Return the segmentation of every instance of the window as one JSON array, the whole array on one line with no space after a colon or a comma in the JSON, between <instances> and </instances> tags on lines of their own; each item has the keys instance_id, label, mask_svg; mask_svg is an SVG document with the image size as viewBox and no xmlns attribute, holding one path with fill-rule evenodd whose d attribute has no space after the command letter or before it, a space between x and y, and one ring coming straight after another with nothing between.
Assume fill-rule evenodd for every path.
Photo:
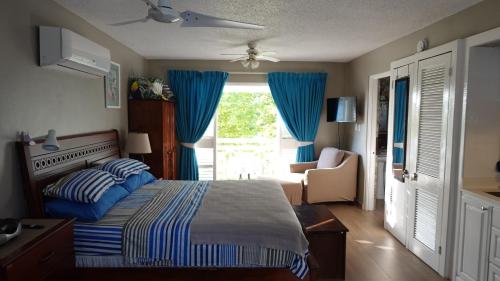
<instances>
[{"instance_id":1,"label":"window","mask_svg":"<svg viewBox=\"0 0 500 281\"><path fill-rule=\"evenodd\" d=\"M195 150L197 158L199 170L199 180L213 180L215 177L215 171L216 173L214 162L215 164L215 144L216 140L215 123L216 118L213 118L208 127L201 140L197 142L195 146Z\"/></svg>"},{"instance_id":2,"label":"window","mask_svg":"<svg viewBox=\"0 0 500 281\"><path fill-rule=\"evenodd\" d=\"M196 145L196 150L200 173L200 180L225 179L244 179L249 178L254 179L260 176L275 176L289 170L289 163L294 162L297 144L288 131L280 117L271 95L269 87L265 85L226 85L216 115L203 137Z\"/></svg>"},{"instance_id":3,"label":"window","mask_svg":"<svg viewBox=\"0 0 500 281\"><path fill-rule=\"evenodd\" d=\"M279 157L278 170L278 174L285 174L289 172L289 164L295 162L296 158L296 151L298 147L298 143L292 136L289 132L281 117L278 118L280 124L279 129L280 127L279 144Z\"/></svg>"}]
</instances>

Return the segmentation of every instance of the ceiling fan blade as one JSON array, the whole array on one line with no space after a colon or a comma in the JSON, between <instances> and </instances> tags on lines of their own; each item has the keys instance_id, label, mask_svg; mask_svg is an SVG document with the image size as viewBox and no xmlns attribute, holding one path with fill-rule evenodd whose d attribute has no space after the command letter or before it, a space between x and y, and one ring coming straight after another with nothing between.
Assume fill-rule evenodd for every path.
<instances>
[{"instance_id":1,"label":"ceiling fan blade","mask_svg":"<svg viewBox=\"0 0 500 281\"><path fill-rule=\"evenodd\" d=\"M224 53L219 55L228 56L244 56L248 55L243 53L235 54Z\"/></svg>"},{"instance_id":2,"label":"ceiling fan blade","mask_svg":"<svg viewBox=\"0 0 500 281\"><path fill-rule=\"evenodd\" d=\"M122 22L115 23L109 24L112 26L121 26L130 24L134 23L143 22L147 22L150 18L148 15L147 17L140 19L126 21Z\"/></svg>"},{"instance_id":3,"label":"ceiling fan blade","mask_svg":"<svg viewBox=\"0 0 500 281\"><path fill-rule=\"evenodd\" d=\"M183 11L180 15L183 19L182 27L212 27L229 28L252 29L264 29L264 26L250 23L239 22L226 19L220 18L215 17L194 12L190 11Z\"/></svg>"},{"instance_id":4,"label":"ceiling fan blade","mask_svg":"<svg viewBox=\"0 0 500 281\"><path fill-rule=\"evenodd\" d=\"M246 56L242 57L229 61L232 62L243 61L248 59L248 57Z\"/></svg>"},{"instance_id":5,"label":"ceiling fan blade","mask_svg":"<svg viewBox=\"0 0 500 281\"><path fill-rule=\"evenodd\" d=\"M265 56L258 55L256 58L259 60L265 60L273 62L279 62L280 60L276 58Z\"/></svg>"},{"instance_id":6,"label":"ceiling fan blade","mask_svg":"<svg viewBox=\"0 0 500 281\"><path fill-rule=\"evenodd\" d=\"M145 4L156 10L159 10L158 6L153 3L149 0L142 0Z\"/></svg>"},{"instance_id":7,"label":"ceiling fan blade","mask_svg":"<svg viewBox=\"0 0 500 281\"><path fill-rule=\"evenodd\" d=\"M276 52L272 51L263 51L258 53L260 54L258 55L267 56L272 56L277 54Z\"/></svg>"}]
</instances>

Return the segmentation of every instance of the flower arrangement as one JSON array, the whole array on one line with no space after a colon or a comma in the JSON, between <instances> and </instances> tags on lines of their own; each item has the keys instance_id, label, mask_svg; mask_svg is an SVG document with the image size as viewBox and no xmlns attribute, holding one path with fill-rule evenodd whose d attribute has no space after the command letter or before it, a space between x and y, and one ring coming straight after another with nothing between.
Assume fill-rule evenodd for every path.
<instances>
[{"instance_id":1,"label":"flower arrangement","mask_svg":"<svg viewBox=\"0 0 500 281\"><path fill-rule=\"evenodd\" d=\"M162 79L152 77L154 78L135 77L129 79L129 92L130 90L129 99L137 99L160 100L173 100L174 96L168 85L164 84Z\"/></svg>"}]
</instances>

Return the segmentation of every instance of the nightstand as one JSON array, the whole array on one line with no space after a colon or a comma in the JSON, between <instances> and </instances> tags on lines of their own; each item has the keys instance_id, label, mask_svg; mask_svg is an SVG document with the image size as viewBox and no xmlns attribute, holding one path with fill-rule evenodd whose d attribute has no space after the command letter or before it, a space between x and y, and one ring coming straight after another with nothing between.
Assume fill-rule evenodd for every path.
<instances>
[{"instance_id":1,"label":"nightstand","mask_svg":"<svg viewBox=\"0 0 500 281\"><path fill-rule=\"evenodd\" d=\"M73 243L73 220L61 219L23 219L22 224L33 224L42 225L43 229L23 229L20 235L0 247L0 280L5 281L60 281L73 280L72 276L74 272L75 265Z\"/></svg>"}]
</instances>

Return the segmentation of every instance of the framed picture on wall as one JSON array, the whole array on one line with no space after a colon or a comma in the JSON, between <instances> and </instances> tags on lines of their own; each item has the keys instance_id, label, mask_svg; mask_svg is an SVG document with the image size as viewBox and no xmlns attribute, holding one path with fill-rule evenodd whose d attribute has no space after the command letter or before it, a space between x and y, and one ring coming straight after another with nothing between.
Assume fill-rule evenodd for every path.
<instances>
[{"instance_id":1,"label":"framed picture on wall","mask_svg":"<svg viewBox=\"0 0 500 281\"><path fill-rule=\"evenodd\" d=\"M105 80L105 108L120 108L120 65L114 62L111 62L110 71L105 77L104 82Z\"/></svg>"}]
</instances>

